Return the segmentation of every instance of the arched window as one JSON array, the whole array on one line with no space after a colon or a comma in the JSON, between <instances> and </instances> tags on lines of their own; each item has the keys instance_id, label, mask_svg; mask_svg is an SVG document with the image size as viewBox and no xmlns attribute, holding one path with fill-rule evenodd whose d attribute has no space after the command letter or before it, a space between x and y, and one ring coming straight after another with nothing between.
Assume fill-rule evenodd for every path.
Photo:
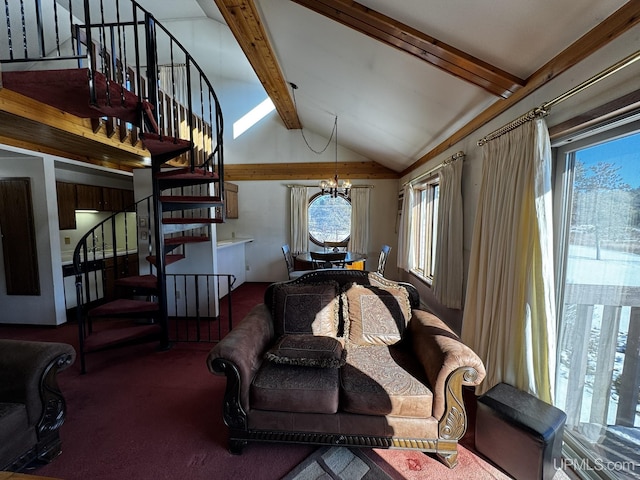
<instances>
[{"instance_id":1,"label":"arched window","mask_svg":"<svg viewBox=\"0 0 640 480\"><path fill-rule=\"evenodd\" d=\"M309 226L309 236L311 241L317 245L321 246L326 242L345 242L349 239L351 228L351 203L348 197L340 194L335 197L328 194L318 193L311 198L309 202L308 216Z\"/></svg>"}]
</instances>

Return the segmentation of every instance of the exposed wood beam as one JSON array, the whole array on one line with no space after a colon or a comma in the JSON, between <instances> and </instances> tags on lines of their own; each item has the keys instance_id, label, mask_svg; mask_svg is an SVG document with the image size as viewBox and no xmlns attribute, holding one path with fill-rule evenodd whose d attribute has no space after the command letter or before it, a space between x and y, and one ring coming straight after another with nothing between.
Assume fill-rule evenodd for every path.
<instances>
[{"instance_id":1,"label":"exposed wood beam","mask_svg":"<svg viewBox=\"0 0 640 480\"><path fill-rule=\"evenodd\" d=\"M336 162L310 162L306 163L245 164L225 164L225 180L231 181L252 180L320 180L334 177L336 170ZM400 177L398 173L375 162L338 162L337 171L341 180L368 179L396 179Z\"/></svg>"},{"instance_id":2,"label":"exposed wood beam","mask_svg":"<svg viewBox=\"0 0 640 480\"><path fill-rule=\"evenodd\" d=\"M421 59L455 76L468 81L502 98L507 98L524 85L524 80L485 62L406 25L356 2L348 0L292 0L292 1L384 43Z\"/></svg>"},{"instance_id":3,"label":"exposed wood beam","mask_svg":"<svg viewBox=\"0 0 640 480\"><path fill-rule=\"evenodd\" d=\"M281 70L262 24L260 17L253 0L214 0L220 11L270 98L273 102L280 117L288 129L300 129L301 126L289 88L288 84L285 80Z\"/></svg>"},{"instance_id":4,"label":"exposed wood beam","mask_svg":"<svg viewBox=\"0 0 640 480\"><path fill-rule=\"evenodd\" d=\"M640 0L631 0L531 75L524 86L507 99L496 102L439 145L419 159L400 174L405 176L447 150L480 128L547 83L554 79L621 35L640 23Z\"/></svg>"}]
</instances>

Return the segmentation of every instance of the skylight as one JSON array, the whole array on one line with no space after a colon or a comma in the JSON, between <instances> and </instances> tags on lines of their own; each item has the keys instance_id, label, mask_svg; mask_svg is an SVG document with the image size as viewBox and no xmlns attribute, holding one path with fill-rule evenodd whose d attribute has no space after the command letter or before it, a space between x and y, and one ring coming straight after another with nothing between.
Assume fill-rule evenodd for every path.
<instances>
[{"instance_id":1,"label":"skylight","mask_svg":"<svg viewBox=\"0 0 640 480\"><path fill-rule=\"evenodd\" d=\"M264 101L259 104L238 120L233 125L233 138L235 139L245 132L271 112L275 110L275 106L270 98L268 97Z\"/></svg>"}]
</instances>

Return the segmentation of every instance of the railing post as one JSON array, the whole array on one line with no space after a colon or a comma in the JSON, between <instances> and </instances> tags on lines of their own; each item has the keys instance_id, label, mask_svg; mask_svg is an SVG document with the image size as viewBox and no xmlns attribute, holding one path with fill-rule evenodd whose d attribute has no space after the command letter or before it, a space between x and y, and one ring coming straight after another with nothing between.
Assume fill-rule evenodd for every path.
<instances>
[{"instance_id":1,"label":"railing post","mask_svg":"<svg viewBox=\"0 0 640 480\"><path fill-rule=\"evenodd\" d=\"M147 65L147 97L148 101L153 107L152 112L147 112L148 115L152 115L155 123L159 125L159 119L157 118L158 104L158 68L157 55L156 51L157 47L155 21L152 15L145 11L145 33Z\"/></svg>"},{"instance_id":2,"label":"railing post","mask_svg":"<svg viewBox=\"0 0 640 480\"><path fill-rule=\"evenodd\" d=\"M95 64L94 51L92 47L91 20L90 15L90 0L84 0L85 30L86 42L88 78L89 88L89 93L90 97L89 101L91 105L97 105L97 97L95 85L95 77L94 66ZM78 45L80 45L80 41L78 38Z\"/></svg>"}]
</instances>

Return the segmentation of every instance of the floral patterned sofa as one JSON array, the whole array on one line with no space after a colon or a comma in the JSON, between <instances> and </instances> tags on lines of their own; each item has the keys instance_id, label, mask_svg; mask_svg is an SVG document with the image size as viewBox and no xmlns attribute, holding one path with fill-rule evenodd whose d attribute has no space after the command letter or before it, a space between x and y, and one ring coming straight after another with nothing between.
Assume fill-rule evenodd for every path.
<instances>
[{"instance_id":1,"label":"floral patterned sofa","mask_svg":"<svg viewBox=\"0 0 640 480\"><path fill-rule=\"evenodd\" d=\"M466 431L467 419L462 392L463 385L478 385L486 375L481 360L446 324L433 315L419 309L419 296L413 285L390 281L376 273L336 269L314 271L291 281L275 283L268 287L263 303L256 306L208 355L207 364L211 373L227 375L222 417L229 428L229 449L239 454L248 441L287 442L385 448L404 448L436 453L450 468L457 464L457 443Z\"/></svg>"}]
</instances>

